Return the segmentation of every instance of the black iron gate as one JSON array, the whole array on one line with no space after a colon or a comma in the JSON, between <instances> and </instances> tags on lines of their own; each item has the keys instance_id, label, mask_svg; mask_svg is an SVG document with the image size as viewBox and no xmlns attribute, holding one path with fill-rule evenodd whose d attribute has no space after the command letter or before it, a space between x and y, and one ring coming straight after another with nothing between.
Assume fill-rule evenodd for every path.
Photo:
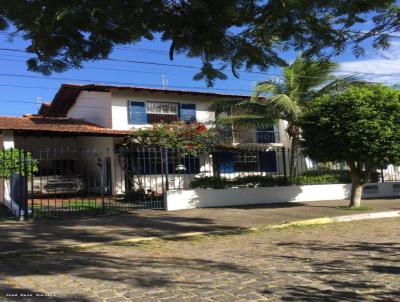
<instances>
[{"instance_id":1,"label":"black iron gate","mask_svg":"<svg viewBox=\"0 0 400 302\"><path fill-rule=\"evenodd\" d=\"M164 199L166 176L157 164L154 164L154 159L160 159L159 164L163 165L163 151L159 149L101 150L94 149L86 150L59 149L32 151L11 149L2 151L1 158L3 171L1 181L1 187L0 214L4 217L28 218L32 217L36 218L78 214L89 215L123 212L142 209L149 209L160 210L164 209Z\"/></svg>"}]
</instances>

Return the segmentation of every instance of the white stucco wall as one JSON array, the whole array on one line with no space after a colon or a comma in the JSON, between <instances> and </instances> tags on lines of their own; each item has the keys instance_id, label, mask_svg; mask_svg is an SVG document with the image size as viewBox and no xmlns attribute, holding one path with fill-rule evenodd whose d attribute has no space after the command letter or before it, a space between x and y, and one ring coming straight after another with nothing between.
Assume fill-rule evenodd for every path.
<instances>
[{"instance_id":1,"label":"white stucco wall","mask_svg":"<svg viewBox=\"0 0 400 302\"><path fill-rule=\"evenodd\" d=\"M78 97L74 105L70 109L67 115L67 117L79 119L83 119L87 121L92 122L99 125L103 127L112 128L111 103L111 93L107 92L86 91L82 91Z\"/></svg>"},{"instance_id":2,"label":"white stucco wall","mask_svg":"<svg viewBox=\"0 0 400 302\"><path fill-rule=\"evenodd\" d=\"M215 114L208 109L214 99L210 97L199 96L179 94L172 94L141 92L115 90L110 92L82 91L78 97L75 103L70 109L67 116L71 118L82 119L95 123L101 126L118 130L128 130L132 128L140 128L149 127L152 125L141 125L129 124L128 119L128 101L151 102L168 102L196 104L196 115L199 122L205 123L211 125L215 119ZM290 141L285 130L287 122L280 120L275 127L275 131L279 132L279 145L290 147ZM255 132L253 133L242 133L240 138L236 138L237 143L249 142L254 143Z\"/></svg>"},{"instance_id":3,"label":"white stucco wall","mask_svg":"<svg viewBox=\"0 0 400 302\"><path fill-rule=\"evenodd\" d=\"M196 208L233 206L278 203L315 201L324 200L341 200L349 198L351 185L347 184L331 184L329 185L316 185L294 186L255 188L221 189L208 189L178 190L168 191L166 197L166 210L175 210ZM377 183L370 186L377 186L376 191L374 187L371 193L364 192L363 198L375 198L399 196L400 188L396 188L395 183Z\"/></svg>"},{"instance_id":4,"label":"white stucco wall","mask_svg":"<svg viewBox=\"0 0 400 302\"><path fill-rule=\"evenodd\" d=\"M15 148L14 138L13 131L11 130L3 130L0 134L0 143L2 148L7 149Z\"/></svg>"},{"instance_id":5,"label":"white stucco wall","mask_svg":"<svg viewBox=\"0 0 400 302\"><path fill-rule=\"evenodd\" d=\"M112 125L113 129L123 130L127 130L133 127L145 127L145 125L133 125L128 123L128 101L151 102L166 102L185 103L196 104L196 117L199 122L209 123L215 120L215 114L208 109L211 103L212 98L174 94L150 93L145 93L139 92L135 93L126 91L114 91L111 93L112 97Z\"/></svg>"}]
</instances>

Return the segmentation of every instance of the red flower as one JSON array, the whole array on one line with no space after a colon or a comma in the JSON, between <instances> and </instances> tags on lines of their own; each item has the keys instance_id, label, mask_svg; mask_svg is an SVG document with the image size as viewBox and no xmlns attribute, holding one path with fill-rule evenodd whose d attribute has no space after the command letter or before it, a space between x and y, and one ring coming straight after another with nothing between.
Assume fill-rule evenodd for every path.
<instances>
[{"instance_id":1,"label":"red flower","mask_svg":"<svg viewBox=\"0 0 400 302\"><path fill-rule=\"evenodd\" d=\"M207 127L203 124L199 125L198 125L196 130L199 132L203 132L207 130Z\"/></svg>"}]
</instances>

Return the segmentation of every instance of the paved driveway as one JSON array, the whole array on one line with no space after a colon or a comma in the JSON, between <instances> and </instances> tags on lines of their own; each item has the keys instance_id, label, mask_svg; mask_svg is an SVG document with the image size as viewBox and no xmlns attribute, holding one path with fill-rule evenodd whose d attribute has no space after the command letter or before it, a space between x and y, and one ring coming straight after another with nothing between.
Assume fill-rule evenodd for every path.
<instances>
[{"instance_id":1,"label":"paved driveway","mask_svg":"<svg viewBox=\"0 0 400 302\"><path fill-rule=\"evenodd\" d=\"M400 301L400 219L396 219L376 220L308 227L300 227L230 236L216 236L178 241L160 241L138 246L103 246L81 251L23 256L4 257L0 259L0 301L24 300L29 302L31 295L47 295L54 301L319 301Z\"/></svg>"},{"instance_id":2,"label":"paved driveway","mask_svg":"<svg viewBox=\"0 0 400 302\"><path fill-rule=\"evenodd\" d=\"M353 211L339 210L335 206L348 204L347 201L320 201L318 202L281 204L246 207L197 209L167 212L163 211L140 211L122 215L103 216L87 218L52 219L20 224L14 223L0 222L0 252L12 250L24 250L32 248L51 247L74 244L97 242L103 242L141 236L167 235L185 232L200 231L228 230L240 227L250 227L277 224L298 220L332 216L356 214L359 212ZM374 211L383 211L400 210L400 199L377 199L364 201L363 204L371 206Z\"/></svg>"}]
</instances>

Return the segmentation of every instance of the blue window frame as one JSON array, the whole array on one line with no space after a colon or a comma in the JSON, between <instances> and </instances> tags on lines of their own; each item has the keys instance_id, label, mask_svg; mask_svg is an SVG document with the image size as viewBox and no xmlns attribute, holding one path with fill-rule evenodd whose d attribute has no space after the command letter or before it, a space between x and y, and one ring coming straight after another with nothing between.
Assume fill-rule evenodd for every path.
<instances>
[{"instance_id":1,"label":"blue window frame","mask_svg":"<svg viewBox=\"0 0 400 302\"><path fill-rule=\"evenodd\" d=\"M197 120L196 117L196 105L194 104L181 104L180 107L180 119L188 123L194 122Z\"/></svg>"}]
</instances>

